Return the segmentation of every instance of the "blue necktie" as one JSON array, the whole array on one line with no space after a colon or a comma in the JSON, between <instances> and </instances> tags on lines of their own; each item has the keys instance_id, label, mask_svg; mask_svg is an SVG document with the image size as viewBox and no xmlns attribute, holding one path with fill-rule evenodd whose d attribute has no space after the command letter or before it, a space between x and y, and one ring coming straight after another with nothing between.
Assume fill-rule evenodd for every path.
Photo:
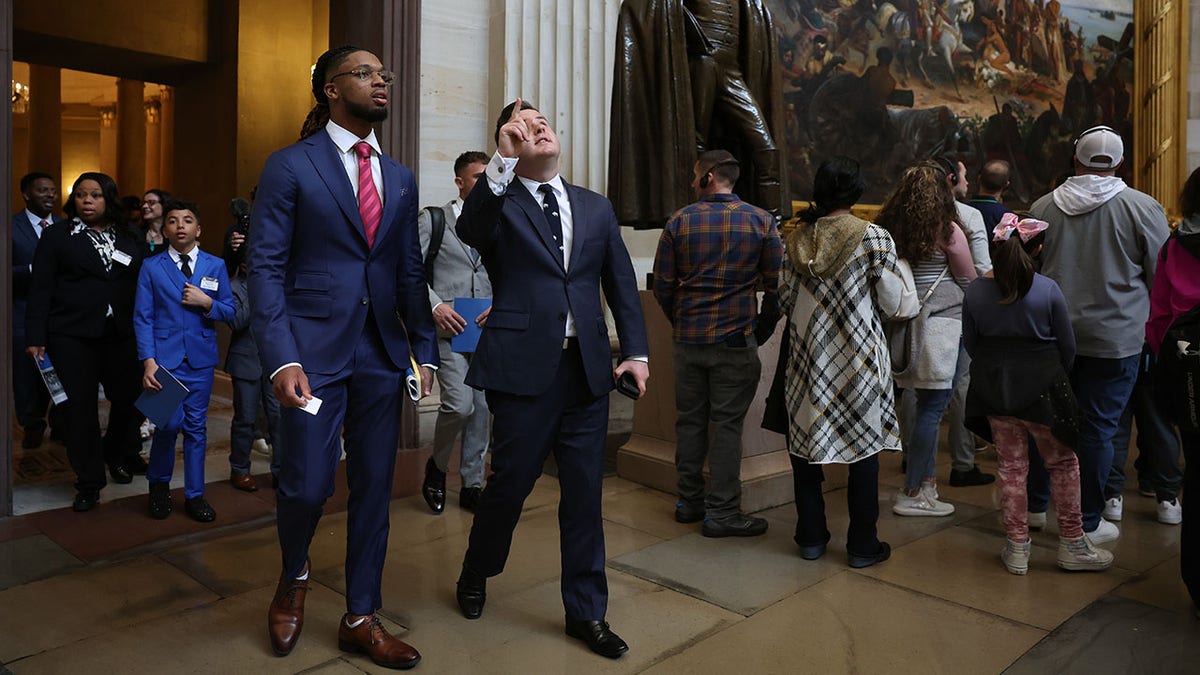
<instances>
[{"instance_id":1,"label":"blue necktie","mask_svg":"<svg viewBox=\"0 0 1200 675\"><path fill-rule=\"evenodd\" d=\"M554 193L552 186L548 184L539 185L538 191L544 195L543 210L546 218L551 230L551 233L558 248L559 258L561 263L564 258L563 235L562 223L559 209L559 205Z\"/></svg>"}]
</instances>

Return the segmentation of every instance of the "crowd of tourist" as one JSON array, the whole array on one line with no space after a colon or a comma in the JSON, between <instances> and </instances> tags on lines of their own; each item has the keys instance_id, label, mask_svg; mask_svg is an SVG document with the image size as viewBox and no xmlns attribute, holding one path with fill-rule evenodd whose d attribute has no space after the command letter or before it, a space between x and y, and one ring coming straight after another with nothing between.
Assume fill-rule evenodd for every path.
<instances>
[{"instance_id":1,"label":"crowd of tourist","mask_svg":"<svg viewBox=\"0 0 1200 675\"><path fill-rule=\"evenodd\" d=\"M892 512L902 517L947 517L956 511L938 489L939 429L948 424L952 488L996 482L974 463L977 447L995 446L1005 542L1000 561L1014 575L1030 570L1031 530L1044 528L1051 500L1059 528L1058 566L1067 570L1105 570L1114 563L1105 545L1119 539L1131 425L1138 425L1138 491L1155 499L1160 523L1182 526L1182 572L1194 600L1200 597L1197 515L1185 496L1200 474L1200 426L1195 399L1182 393L1195 374L1200 331L1200 170L1186 181L1178 210L1185 219L1172 232L1163 206L1115 176L1125 157L1121 137L1104 126L1079 135L1073 175L1022 213L1002 204L1010 169L1002 160L988 161L978 176L983 188L970 200L965 166L953 159L933 158L905 170L871 223L853 212L867 186L857 161L836 156L818 166L809 207L779 232L774 217L733 194L741 167L727 151L702 153L693 170L697 202L677 212L662 230L651 289L673 326L679 523L699 523L705 537L761 536L768 522L740 509L741 430L760 376L758 350L783 320L780 355L762 426L785 434L794 477L797 546L804 560L820 559L830 541L821 486L826 464L849 465L847 560L856 569L885 562L891 547L878 538L880 452L903 451L904 483L891 498ZM15 399L26 448L41 444L49 406L39 370L53 365L66 395L60 426L76 481L75 511L94 509L108 477L119 484L147 474L150 516L168 518L176 435L184 432L185 511L201 523L217 518L204 496L205 418L217 365L216 321L234 329L224 366L235 382L230 481L240 490L256 490L248 458L260 409L273 445L281 415L253 335L246 261L248 215L226 233L224 260L199 250L199 207L158 189L123 199L110 176L88 171L74 182L59 219L53 177L33 172L20 181L27 208L14 219ZM480 508L489 438L489 401L463 384L476 356L453 349L450 340L472 322L485 327L488 314L464 317L454 310L453 297L490 297L491 287L479 252L458 238L454 227L489 157L469 151L455 164L456 200L421 213L419 235L433 322L440 331L442 408L422 492L433 513L443 512L450 449L465 432L461 507ZM163 369L187 386L188 395L169 422L155 430L133 404L142 391L159 391ZM465 568L459 592L482 608L481 582ZM103 433L96 399L101 387L110 407ZM149 466L139 455L143 437L153 433Z\"/></svg>"}]
</instances>

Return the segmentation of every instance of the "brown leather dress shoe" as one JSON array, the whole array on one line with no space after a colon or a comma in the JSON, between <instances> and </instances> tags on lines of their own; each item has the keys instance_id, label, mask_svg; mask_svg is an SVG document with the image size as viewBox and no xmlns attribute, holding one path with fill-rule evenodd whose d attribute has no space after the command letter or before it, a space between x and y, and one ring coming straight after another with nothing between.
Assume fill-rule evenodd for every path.
<instances>
[{"instance_id":1,"label":"brown leather dress shoe","mask_svg":"<svg viewBox=\"0 0 1200 675\"><path fill-rule=\"evenodd\" d=\"M363 619L358 625L352 628L346 623L351 614L345 614L339 623L338 646L342 651L367 654L376 665L396 669L410 669L420 662L421 657L415 648L389 634L383 627L377 615L372 615Z\"/></svg>"},{"instance_id":2,"label":"brown leather dress shoe","mask_svg":"<svg viewBox=\"0 0 1200 675\"><path fill-rule=\"evenodd\" d=\"M309 587L308 580L289 579L285 577L281 577L268 612L268 629L273 652L278 656L285 656L291 652L299 638L304 620L304 601Z\"/></svg>"},{"instance_id":3,"label":"brown leather dress shoe","mask_svg":"<svg viewBox=\"0 0 1200 675\"><path fill-rule=\"evenodd\" d=\"M236 489L249 492L256 492L258 488L253 477L248 473L231 473L230 484Z\"/></svg>"}]
</instances>

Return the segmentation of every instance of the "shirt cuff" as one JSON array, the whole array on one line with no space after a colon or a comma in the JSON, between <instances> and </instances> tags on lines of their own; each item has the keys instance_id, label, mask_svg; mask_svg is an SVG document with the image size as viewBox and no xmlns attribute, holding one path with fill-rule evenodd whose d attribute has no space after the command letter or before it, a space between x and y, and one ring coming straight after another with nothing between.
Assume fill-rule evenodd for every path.
<instances>
[{"instance_id":1,"label":"shirt cuff","mask_svg":"<svg viewBox=\"0 0 1200 675\"><path fill-rule=\"evenodd\" d=\"M648 355L635 355L626 357L622 360L627 361L637 361L645 363L648 363Z\"/></svg>"},{"instance_id":2,"label":"shirt cuff","mask_svg":"<svg viewBox=\"0 0 1200 675\"><path fill-rule=\"evenodd\" d=\"M423 367L428 368L431 370L436 372L438 370L438 366L431 364L426 364L428 363L424 364L420 364L422 368Z\"/></svg>"},{"instance_id":3,"label":"shirt cuff","mask_svg":"<svg viewBox=\"0 0 1200 675\"><path fill-rule=\"evenodd\" d=\"M442 305L447 304L447 303L443 301L439 301L431 307L431 312L437 308L437 307Z\"/></svg>"},{"instance_id":4,"label":"shirt cuff","mask_svg":"<svg viewBox=\"0 0 1200 675\"><path fill-rule=\"evenodd\" d=\"M269 380L273 381L276 375L284 369L293 366L301 367L301 364L298 362L290 362L283 365L270 374Z\"/></svg>"},{"instance_id":5,"label":"shirt cuff","mask_svg":"<svg viewBox=\"0 0 1200 675\"><path fill-rule=\"evenodd\" d=\"M485 170L485 174L489 187L495 196L502 196L515 176L513 171L518 162L518 158L507 158L500 155L497 150Z\"/></svg>"}]
</instances>

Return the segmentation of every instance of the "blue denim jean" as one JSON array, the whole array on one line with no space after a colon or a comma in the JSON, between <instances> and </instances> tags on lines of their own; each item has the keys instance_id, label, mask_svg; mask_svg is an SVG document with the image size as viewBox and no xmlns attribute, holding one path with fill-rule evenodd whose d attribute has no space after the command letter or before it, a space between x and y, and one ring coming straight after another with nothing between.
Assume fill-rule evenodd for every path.
<instances>
[{"instance_id":1,"label":"blue denim jean","mask_svg":"<svg viewBox=\"0 0 1200 675\"><path fill-rule=\"evenodd\" d=\"M1079 440L1075 449L1079 459L1083 528L1085 532L1092 532L1098 527L1105 501L1104 491L1114 459L1113 439L1117 432L1121 417L1129 401L1137 376L1140 353L1128 357L1115 359L1078 356L1071 373L1071 382L1080 411ZM1044 512L1049 498L1049 479L1039 458L1037 462L1031 462L1028 497L1030 511Z\"/></svg>"},{"instance_id":2,"label":"blue denim jean","mask_svg":"<svg viewBox=\"0 0 1200 675\"><path fill-rule=\"evenodd\" d=\"M919 488L924 479L936 477L935 469L940 422L953 393L952 389L915 389L916 411L915 420L910 429L906 429L904 444L907 456L907 469L904 487L910 491Z\"/></svg>"}]
</instances>

